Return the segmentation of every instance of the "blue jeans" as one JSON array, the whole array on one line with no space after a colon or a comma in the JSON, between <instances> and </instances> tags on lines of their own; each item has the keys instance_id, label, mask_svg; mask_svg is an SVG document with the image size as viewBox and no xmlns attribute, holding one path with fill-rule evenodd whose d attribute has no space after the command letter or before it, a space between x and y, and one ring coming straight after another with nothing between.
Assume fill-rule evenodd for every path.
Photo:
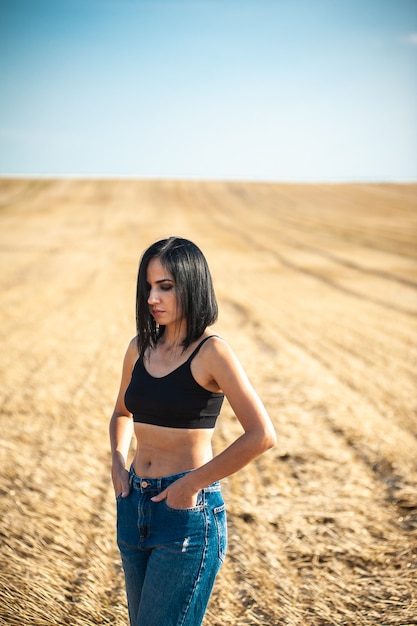
<instances>
[{"instance_id":1,"label":"blue jeans","mask_svg":"<svg viewBox=\"0 0 417 626\"><path fill-rule=\"evenodd\" d=\"M131 467L130 474L131 493L125 498L117 497L117 541L123 563L130 622L131 626L199 626L202 622L216 576L224 560L227 541L226 513L219 482L214 483L199 492L196 507L184 509L176 509L169 506L165 500L158 503L152 502L150 498L163 490L186 473L156 479L139 478Z\"/></svg>"}]
</instances>

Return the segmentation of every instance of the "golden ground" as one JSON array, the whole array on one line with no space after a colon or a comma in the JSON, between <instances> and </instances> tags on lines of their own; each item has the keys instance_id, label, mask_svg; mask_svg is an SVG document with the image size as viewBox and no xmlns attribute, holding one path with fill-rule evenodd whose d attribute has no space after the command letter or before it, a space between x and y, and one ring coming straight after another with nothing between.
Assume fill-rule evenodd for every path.
<instances>
[{"instance_id":1,"label":"golden ground","mask_svg":"<svg viewBox=\"0 0 417 626\"><path fill-rule=\"evenodd\" d=\"M175 233L192 239L203 249L211 266L221 311L215 330L231 343L266 405L278 432L278 446L224 483L229 519L229 555L216 583L204 625L325 626L354 625L387 626L417 624L417 442L416 437L417 185L310 185L148 181L1 180L0 185L0 287L1 291L0 428L0 624L9 626L42 625L92 626L127 623L122 573L114 537L114 499L109 476L108 423L118 387L123 353L134 331L136 269L141 252L156 239ZM218 423L214 447L219 451L241 431L227 404Z\"/></svg>"}]
</instances>

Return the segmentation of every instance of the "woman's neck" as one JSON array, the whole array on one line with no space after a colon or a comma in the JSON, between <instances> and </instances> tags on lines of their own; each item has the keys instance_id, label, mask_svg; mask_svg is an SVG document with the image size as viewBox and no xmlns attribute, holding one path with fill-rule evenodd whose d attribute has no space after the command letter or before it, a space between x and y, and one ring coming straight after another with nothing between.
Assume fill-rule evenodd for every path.
<instances>
[{"instance_id":1,"label":"woman's neck","mask_svg":"<svg viewBox=\"0 0 417 626\"><path fill-rule=\"evenodd\" d=\"M181 324L181 326L176 325L176 327L166 326L164 332L160 338L158 339L157 346L160 346L165 352L171 351L175 351L180 348L182 352L183 348L183 343L186 336L186 328L185 324Z\"/></svg>"}]
</instances>

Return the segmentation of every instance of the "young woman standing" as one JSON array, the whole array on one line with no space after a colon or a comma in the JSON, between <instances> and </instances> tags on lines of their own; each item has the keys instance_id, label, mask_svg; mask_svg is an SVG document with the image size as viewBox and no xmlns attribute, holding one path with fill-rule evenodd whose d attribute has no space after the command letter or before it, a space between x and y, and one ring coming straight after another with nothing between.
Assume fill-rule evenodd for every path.
<instances>
[{"instance_id":1,"label":"young woman standing","mask_svg":"<svg viewBox=\"0 0 417 626\"><path fill-rule=\"evenodd\" d=\"M154 244L142 255L137 284L137 336L130 342L124 360L121 384L110 426L112 458L112 476L117 502L117 539L123 564L131 626L199 626L202 622L216 576L225 557L227 539L226 514L219 481L240 469L275 444L275 432L265 409L228 344L209 328L217 320L217 304L206 259L198 247L189 240L171 236ZM243 429L243 434L219 454L213 457L211 440L224 397L228 400ZM125 468L132 435L138 442L130 469Z\"/></svg>"}]
</instances>

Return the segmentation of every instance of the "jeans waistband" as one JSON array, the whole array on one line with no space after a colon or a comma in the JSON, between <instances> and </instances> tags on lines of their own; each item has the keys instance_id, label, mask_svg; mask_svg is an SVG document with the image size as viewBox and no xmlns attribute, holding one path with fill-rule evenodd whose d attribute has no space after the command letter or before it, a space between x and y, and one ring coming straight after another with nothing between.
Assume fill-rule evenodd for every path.
<instances>
[{"instance_id":1,"label":"jeans waistband","mask_svg":"<svg viewBox=\"0 0 417 626\"><path fill-rule=\"evenodd\" d=\"M160 492L167 488L169 485L188 473L193 470L191 470L159 478L139 477L135 472L133 466L130 466L130 472L129 483L131 488L141 492L142 493L146 493L152 491ZM220 481L217 481L201 490L205 492L219 491L221 490Z\"/></svg>"}]
</instances>

